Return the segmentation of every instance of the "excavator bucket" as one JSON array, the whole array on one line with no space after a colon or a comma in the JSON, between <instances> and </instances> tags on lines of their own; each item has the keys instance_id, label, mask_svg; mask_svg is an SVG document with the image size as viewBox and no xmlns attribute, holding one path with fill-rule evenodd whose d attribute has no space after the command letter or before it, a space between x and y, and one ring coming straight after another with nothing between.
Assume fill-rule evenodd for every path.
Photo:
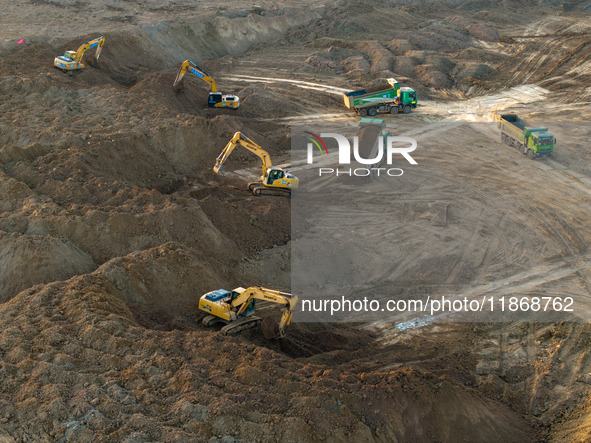
<instances>
[{"instance_id":1,"label":"excavator bucket","mask_svg":"<svg viewBox=\"0 0 591 443\"><path fill-rule=\"evenodd\" d=\"M184 83L182 80L177 83L176 81L174 85L173 86L173 91L178 94L184 92Z\"/></svg>"},{"instance_id":2,"label":"excavator bucket","mask_svg":"<svg viewBox=\"0 0 591 443\"><path fill-rule=\"evenodd\" d=\"M226 176L226 173L224 168L223 165L221 165L219 161L220 160L216 161L216 164L213 169L215 173L222 176Z\"/></svg>"},{"instance_id":3,"label":"excavator bucket","mask_svg":"<svg viewBox=\"0 0 591 443\"><path fill-rule=\"evenodd\" d=\"M270 317L263 318L261 323L261 327L264 337L268 340L276 339L281 337L279 325L275 320Z\"/></svg>"}]
</instances>

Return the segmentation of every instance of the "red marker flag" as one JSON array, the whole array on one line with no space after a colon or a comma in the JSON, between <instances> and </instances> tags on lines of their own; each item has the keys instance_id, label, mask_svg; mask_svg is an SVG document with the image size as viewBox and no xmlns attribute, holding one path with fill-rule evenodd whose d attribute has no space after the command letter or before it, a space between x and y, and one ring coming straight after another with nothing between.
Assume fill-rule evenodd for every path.
<instances>
[{"instance_id":1,"label":"red marker flag","mask_svg":"<svg viewBox=\"0 0 591 443\"><path fill-rule=\"evenodd\" d=\"M24 43L24 39L20 39L22 40L18 40L17 43L17 44L21 44Z\"/></svg>"}]
</instances>

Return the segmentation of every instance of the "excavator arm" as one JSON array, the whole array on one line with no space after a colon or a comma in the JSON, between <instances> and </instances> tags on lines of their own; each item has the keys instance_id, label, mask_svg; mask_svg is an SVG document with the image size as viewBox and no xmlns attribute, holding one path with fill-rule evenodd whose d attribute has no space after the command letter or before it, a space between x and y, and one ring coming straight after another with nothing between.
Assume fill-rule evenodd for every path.
<instances>
[{"instance_id":1,"label":"excavator arm","mask_svg":"<svg viewBox=\"0 0 591 443\"><path fill-rule=\"evenodd\" d=\"M102 50L102 45L103 47L106 37L102 36L98 38L91 41L80 46L76 52L76 61L81 62L85 52L88 50L96 47L95 59L98 60L99 57Z\"/></svg>"},{"instance_id":2,"label":"excavator arm","mask_svg":"<svg viewBox=\"0 0 591 443\"><path fill-rule=\"evenodd\" d=\"M216 163L213 169L216 174L224 175L224 170L223 165L229 156L238 144L257 155L262 161L262 176L263 178L268 168L272 167L272 163L269 153L240 132L236 132L216 160Z\"/></svg>"},{"instance_id":3,"label":"excavator arm","mask_svg":"<svg viewBox=\"0 0 591 443\"><path fill-rule=\"evenodd\" d=\"M217 86L215 81L212 77L190 60L185 60L182 64L174 83L173 86L176 90L182 90L182 82L184 77L187 72L191 72L209 84L212 92L218 92Z\"/></svg>"},{"instance_id":4,"label":"excavator arm","mask_svg":"<svg viewBox=\"0 0 591 443\"><path fill-rule=\"evenodd\" d=\"M268 326L266 336L271 336L275 338L280 338L285 336L285 328L290 324L293 312L298 300L297 296L284 292L258 287L250 287L244 291L232 301L231 305L239 310L235 313L238 317L244 312L253 299L264 300L283 305L283 313L278 326Z\"/></svg>"}]
</instances>

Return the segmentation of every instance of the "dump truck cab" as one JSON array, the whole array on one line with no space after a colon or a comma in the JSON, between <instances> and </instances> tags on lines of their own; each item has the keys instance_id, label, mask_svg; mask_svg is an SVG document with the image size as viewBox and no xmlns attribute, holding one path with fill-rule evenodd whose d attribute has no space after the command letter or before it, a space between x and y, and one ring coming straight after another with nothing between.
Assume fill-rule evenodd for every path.
<instances>
[{"instance_id":1,"label":"dump truck cab","mask_svg":"<svg viewBox=\"0 0 591 443\"><path fill-rule=\"evenodd\" d=\"M417 100L416 91L413 89L409 87L402 87L399 91L399 95L400 103L404 105L409 104L412 108L416 108L417 104Z\"/></svg>"},{"instance_id":2,"label":"dump truck cab","mask_svg":"<svg viewBox=\"0 0 591 443\"><path fill-rule=\"evenodd\" d=\"M548 132L546 128L528 128L524 128L528 131L527 142L527 146L532 149L536 157L545 156L550 156L554 148L555 138Z\"/></svg>"}]
</instances>

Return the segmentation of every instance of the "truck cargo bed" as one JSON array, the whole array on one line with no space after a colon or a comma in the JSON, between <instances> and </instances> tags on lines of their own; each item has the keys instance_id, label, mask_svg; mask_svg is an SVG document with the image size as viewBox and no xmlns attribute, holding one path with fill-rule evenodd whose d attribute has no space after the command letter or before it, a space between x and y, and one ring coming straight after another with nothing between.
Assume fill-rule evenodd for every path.
<instances>
[{"instance_id":1,"label":"truck cargo bed","mask_svg":"<svg viewBox=\"0 0 591 443\"><path fill-rule=\"evenodd\" d=\"M504 120L518 127L518 128L523 130L525 127L525 125L523 121L516 116L518 115L512 114L508 114L504 115L501 115L499 119Z\"/></svg>"}]
</instances>

